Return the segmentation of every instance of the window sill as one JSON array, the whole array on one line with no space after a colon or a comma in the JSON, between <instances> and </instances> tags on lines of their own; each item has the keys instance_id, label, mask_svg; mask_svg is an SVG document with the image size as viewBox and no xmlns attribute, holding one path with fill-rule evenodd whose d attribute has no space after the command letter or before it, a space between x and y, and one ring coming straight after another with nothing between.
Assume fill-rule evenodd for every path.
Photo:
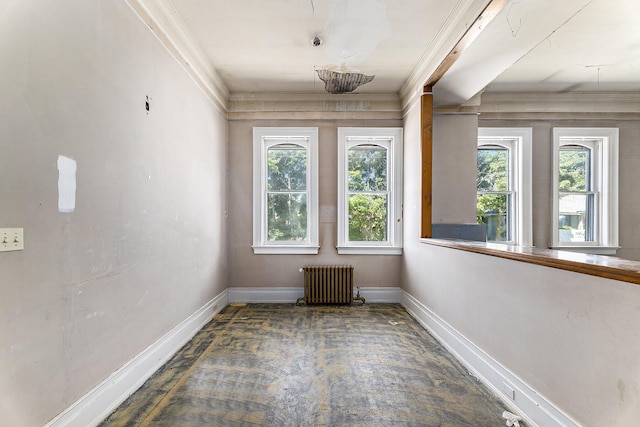
<instances>
[{"instance_id":1,"label":"window sill","mask_svg":"<svg viewBox=\"0 0 640 427\"><path fill-rule=\"evenodd\" d=\"M280 255L313 254L318 254L320 246L286 246L252 246L254 254L269 254Z\"/></svg>"},{"instance_id":2,"label":"window sill","mask_svg":"<svg viewBox=\"0 0 640 427\"><path fill-rule=\"evenodd\" d=\"M604 246L575 246L554 246L550 247L550 249L562 251L565 251L581 253L599 255L616 255L617 251L620 248L617 246L612 247Z\"/></svg>"},{"instance_id":3,"label":"window sill","mask_svg":"<svg viewBox=\"0 0 640 427\"><path fill-rule=\"evenodd\" d=\"M421 239L422 243L466 251L545 266L600 277L637 284L640 284L640 262L605 256L559 250L504 245L481 242L461 241L434 239Z\"/></svg>"},{"instance_id":4,"label":"window sill","mask_svg":"<svg viewBox=\"0 0 640 427\"><path fill-rule=\"evenodd\" d=\"M402 247L398 247L368 246L337 246L338 254L343 255L402 255Z\"/></svg>"}]
</instances>

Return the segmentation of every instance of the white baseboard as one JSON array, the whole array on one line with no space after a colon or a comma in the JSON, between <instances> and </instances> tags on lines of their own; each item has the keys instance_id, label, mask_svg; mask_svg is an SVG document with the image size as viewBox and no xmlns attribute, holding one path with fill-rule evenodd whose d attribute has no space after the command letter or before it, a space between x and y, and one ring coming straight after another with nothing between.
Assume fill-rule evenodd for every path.
<instances>
[{"instance_id":1,"label":"white baseboard","mask_svg":"<svg viewBox=\"0 0 640 427\"><path fill-rule=\"evenodd\" d=\"M303 287L230 287L228 289L229 303L295 303L298 298L303 296Z\"/></svg>"},{"instance_id":2,"label":"white baseboard","mask_svg":"<svg viewBox=\"0 0 640 427\"><path fill-rule=\"evenodd\" d=\"M400 303L401 301L402 292L401 288L397 287L360 287L360 295L366 299L366 303Z\"/></svg>"},{"instance_id":3,"label":"white baseboard","mask_svg":"<svg viewBox=\"0 0 640 427\"><path fill-rule=\"evenodd\" d=\"M298 298L304 296L303 287L231 287L227 289L229 293L229 303L295 303ZM365 297L367 303L400 303L402 294L400 287L360 287L360 292L361 296Z\"/></svg>"},{"instance_id":4,"label":"white baseboard","mask_svg":"<svg viewBox=\"0 0 640 427\"><path fill-rule=\"evenodd\" d=\"M133 358L93 389L48 423L44 427L81 427L96 426L142 385L155 372L165 363L208 322L219 312L228 305L227 289L210 301L145 350Z\"/></svg>"},{"instance_id":5,"label":"white baseboard","mask_svg":"<svg viewBox=\"0 0 640 427\"><path fill-rule=\"evenodd\" d=\"M578 423L569 417L503 366L487 354L407 292L402 291L401 303L414 318L420 323L480 380L508 405L516 411L530 426L554 426L579 427ZM506 388L510 392L509 388L515 391L515 400L506 394Z\"/></svg>"}]
</instances>

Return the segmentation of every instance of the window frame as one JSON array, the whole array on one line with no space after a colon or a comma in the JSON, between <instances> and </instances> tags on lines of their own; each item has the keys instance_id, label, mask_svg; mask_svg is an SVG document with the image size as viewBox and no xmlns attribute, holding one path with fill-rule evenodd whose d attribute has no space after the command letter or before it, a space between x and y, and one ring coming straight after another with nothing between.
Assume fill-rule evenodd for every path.
<instances>
[{"instance_id":1,"label":"window frame","mask_svg":"<svg viewBox=\"0 0 640 427\"><path fill-rule=\"evenodd\" d=\"M553 128L552 137L553 143L552 176L552 214L551 223L552 249L567 250L594 254L615 255L619 247L618 222L618 191L619 155L619 128ZM559 185L559 155L561 147L571 145L583 146L591 151L591 177L592 189L584 193L594 193L593 222L593 232L594 240L590 242L560 242L559 235L559 198L560 194Z\"/></svg>"},{"instance_id":2,"label":"window frame","mask_svg":"<svg viewBox=\"0 0 640 427\"><path fill-rule=\"evenodd\" d=\"M529 247L533 246L532 219L532 128L526 127L478 127L477 148L484 146L501 146L508 149L509 157L509 180L512 188L507 192L511 193L511 241L490 241L493 243Z\"/></svg>"},{"instance_id":3,"label":"window frame","mask_svg":"<svg viewBox=\"0 0 640 427\"><path fill-rule=\"evenodd\" d=\"M338 192L337 215L337 246L338 254L391 255L402 255L402 164L403 142L403 128L396 127L373 128L369 127L338 127ZM379 145L385 147L387 151L387 192L388 196L387 215L387 238L386 242L372 241L349 241L348 182L348 151L351 147L359 145L358 139L369 140L375 145Z\"/></svg>"},{"instance_id":4,"label":"window frame","mask_svg":"<svg viewBox=\"0 0 640 427\"><path fill-rule=\"evenodd\" d=\"M253 254L317 254L319 250L318 191L318 127L253 127ZM287 142L303 146L307 151L306 193L307 197L307 239L301 242L289 241L268 241L267 198L268 189L267 172L267 156L269 148Z\"/></svg>"}]
</instances>

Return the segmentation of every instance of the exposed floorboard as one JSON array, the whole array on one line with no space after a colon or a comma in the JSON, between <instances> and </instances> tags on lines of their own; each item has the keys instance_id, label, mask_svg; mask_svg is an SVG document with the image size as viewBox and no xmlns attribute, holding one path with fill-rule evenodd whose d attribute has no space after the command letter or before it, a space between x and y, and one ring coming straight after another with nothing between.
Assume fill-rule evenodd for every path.
<instances>
[{"instance_id":1,"label":"exposed floorboard","mask_svg":"<svg viewBox=\"0 0 640 427\"><path fill-rule=\"evenodd\" d=\"M505 426L502 412L509 409L480 383L398 304L369 304L362 306L319 306L299 307L288 304L230 305L209 323L160 370L103 422L102 426L200 426L250 425L263 426Z\"/></svg>"}]
</instances>

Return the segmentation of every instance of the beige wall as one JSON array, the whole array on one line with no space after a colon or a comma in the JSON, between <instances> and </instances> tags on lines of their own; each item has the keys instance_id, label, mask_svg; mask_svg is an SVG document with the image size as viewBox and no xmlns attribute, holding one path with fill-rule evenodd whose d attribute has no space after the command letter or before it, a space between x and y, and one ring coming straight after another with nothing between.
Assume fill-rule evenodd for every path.
<instances>
[{"instance_id":1,"label":"beige wall","mask_svg":"<svg viewBox=\"0 0 640 427\"><path fill-rule=\"evenodd\" d=\"M640 287L636 285L488 256L428 245L419 241L420 212L419 179L421 171L420 158L420 124L419 107L415 106L405 118L405 205L404 254L401 272L403 289L416 298L430 310L568 415L585 426L622 426L636 423L640 416L640 330L637 326L640 322ZM534 123L534 144L540 144L539 136L549 125ZM633 138L637 131L619 122L622 138ZM547 155L537 150L534 155L534 167ZM635 151L628 146L623 151L629 156Z\"/></svg>"},{"instance_id":2,"label":"beige wall","mask_svg":"<svg viewBox=\"0 0 640 427\"><path fill-rule=\"evenodd\" d=\"M298 269L306 264L350 264L355 266L355 281L357 286L370 287L399 286L399 276L400 256L374 256L338 255L335 247L337 243L336 223L337 219L337 127L344 126L389 127L402 125L400 120L240 120L229 121L229 285L233 287L302 287L302 276ZM318 255L254 255L252 249L252 128L260 126L318 127L319 139L319 183L320 226L319 233L321 249Z\"/></svg>"},{"instance_id":3,"label":"beige wall","mask_svg":"<svg viewBox=\"0 0 640 427\"><path fill-rule=\"evenodd\" d=\"M477 114L435 114L433 122L433 148L432 219L433 223L476 224L476 174L477 154L476 156L478 118ZM405 182L415 177L406 177Z\"/></svg>"},{"instance_id":4,"label":"beige wall","mask_svg":"<svg viewBox=\"0 0 640 427\"><path fill-rule=\"evenodd\" d=\"M227 287L226 246L226 121L124 1L62 0L51 2L24 0L3 2L0 19L0 227L24 227L25 251L0 252L0 426L36 426L45 424L130 359L149 346ZM58 213L57 159L60 154L77 161L77 199L74 213ZM145 110L146 95L151 98L150 113Z\"/></svg>"}]
</instances>

